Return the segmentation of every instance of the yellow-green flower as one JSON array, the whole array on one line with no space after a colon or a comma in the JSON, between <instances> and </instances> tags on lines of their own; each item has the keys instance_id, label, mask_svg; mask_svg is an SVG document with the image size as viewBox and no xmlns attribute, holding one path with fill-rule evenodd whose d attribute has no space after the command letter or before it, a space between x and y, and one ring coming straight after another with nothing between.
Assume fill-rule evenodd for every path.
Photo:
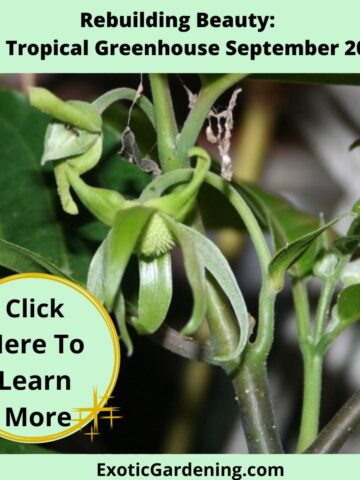
<instances>
[{"instance_id":1,"label":"yellow-green flower","mask_svg":"<svg viewBox=\"0 0 360 480\"><path fill-rule=\"evenodd\" d=\"M139 266L139 287L137 307L137 314L131 317L131 322L139 334L149 334L155 332L165 321L172 297L172 279L171 250L176 246L182 249L185 270L193 295L193 307L190 319L182 330L185 335L193 334L205 319L207 308L207 297L206 276L211 275L226 295L232 308L239 327L239 341L234 353L220 360L229 360L239 355L246 345L248 334L248 320L246 307L241 293L230 267L218 248L202 234L183 223L194 208L199 190L210 168L210 158L204 150L196 147L190 150L189 157L196 157L196 167L192 171L188 182L176 186L168 191L172 185L157 192L155 179L137 200L128 201L119 192L90 186L83 181L81 175L95 166L101 157L102 145L101 118L93 105L82 102L63 102L45 89L34 88L30 92L30 100L32 104L55 119L47 129L42 163L53 161L59 193L64 210L71 214L78 214L78 208L71 194L71 188L85 207L99 220L110 227L110 231L94 256L89 269L88 287L117 317L121 336L131 353L132 344L127 330L125 300L123 294L124 275L131 257L136 255Z\"/></svg>"}]
</instances>

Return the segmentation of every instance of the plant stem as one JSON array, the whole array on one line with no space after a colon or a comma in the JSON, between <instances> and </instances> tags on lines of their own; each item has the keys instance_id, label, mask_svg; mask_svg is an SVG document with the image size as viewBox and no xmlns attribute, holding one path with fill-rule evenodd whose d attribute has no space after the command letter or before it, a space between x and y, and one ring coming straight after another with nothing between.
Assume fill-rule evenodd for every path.
<instances>
[{"instance_id":1,"label":"plant stem","mask_svg":"<svg viewBox=\"0 0 360 480\"><path fill-rule=\"evenodd\" d=\"M311 335L310 328L310 313L307 292L301 280L295 280L293 287L293 292L297 321L300 348L303 356L304 380L304 385L302 411L299 438L297 448L298 453L304 451L314 440L318 433L321 402L322 378L323 358L324 354L318 351L317 346L323 336L330 305L336 283L335 277L329 277L324 280L323 288L321 292L316 315L313 335Z\"/></svg>"},{"instance_id":2,"label":"plant stem","mask_svg":"<svg viewBox=\"0 0 360 480\"><path fill-rule=\"evenodd\" d=\"M329 311L331 301L334 291L336 284L336 280L332 277L328 277L324 282L321 292L317 310L316 315L314 329L314 343L317 344L321 339L323 335Z\"/></svg>"},{"instance_id":3,"label":"plant stem","mask_svg":"<svg viewBox=\"0 0 360 480\"><path fill-rule=\"evenodd\" d=\"M318 434L320 410L321 399L322 369L323 360L321 356L314 353L313 348L309 346L303 353L304 357L304 386L301 424L299 438L297 448L297 452L302 452L311 444Z\"/></svg>"},{"instance_id":4,"label":"plant stem","mask_svg":"<svg viewBox=\"0 0 360 480\"><path fill-rule=\"evenodd\" d=\"M190 112L185 122L177 142L177 158L182 161L186 160L188 151L196 142L205 121L216 100L229 88L247 76L244 74L228 74L226 75L222 75L214 81L207 84L201 89L197 99Z\"/></svg>"},{"instance_id":5,"label":"plant stem","mask_svg":"<svg viewBox=\"0 0 360 480\"><path fill-rule=\"evenodd\" d=\"M154 106L159 156L161 165L164 172L174 170L186 166L186 159L179 159L175 157L175 145L178 132L168 80L166 74L149 74Z\"/></svg>"},{"instance_id":6,"label":"plant stem","mask_svg":"<svg viewBox=\"0 0 360 480\"><path fill-rule=\"evenodd\" d=\"M350 436L360 425L360 392L356 392L345 404L322 431L314 442L306 451L306 453L337 453Z\"/></svg>"},{"instance_id":7,"label":"plant stem","mask_svg":"<svg viewBox=\"0 0 360 480\"><path fill-rule=\"evenodd\" d=\"M292 288L296 317L298 337L300 348L304 356L304 352L309 343L310 329L311 325L310 324L311 318L309 301L308 294L304 281L300 279L294 279Z\"/></svg>"},{"instance_id":8,"label":"plant stem","mask_svg":"<svg viewBox=\"0 0 360 480\"><path fill-rule=\"evenodd\" d=\"M282 453L283 450L277 429L271 398L266 369L266 365L263 359L263 351L259 355L253 354L251 343L245 351L240 361L233 361L222 365L228 375L233 378L233 385L236 392L236 398L239 404L243 425L248 447L250 453ZM211 341L216 355L224 356L232 352L236 346L239 333L236 329L232 313L222 291L210 276L208 282L208 305L207 318L211 335Z\"/></svg>"},{"instance_id":9,"label":"plant stem","mask_svg":"<svg viewBox=\"0 0 360 480\"><path fill-rule=\"evenodd\" d=\"M307 289L302 279L295 279L293 282L293 294L296 317L299 344L303 359L304 379L302 410L300 429L297 451L301 452L311 443L316 436L318 431L320 406L322 365L322 357L314 355L314 349L312 341L310 337L310 309Z\"/></svg>"},{"instance_id":10,"label":"plant stem","mask_svg":"<svg viewBox=\"0 0 360 480\"><path fill-rule=\"evenodd\" d=\"M155 127L155 122L154 109L152 104L148 98L143 95L138 97L136 90L129 88L124 87L114 89L107 92L95 100L92 104L97 111L101 114L103 114L105 110L115 103L122 100L127 100L136 103L143 111L146 115L153 126Z\"/></svg>"},{"instance_id":11,"label":"plant stem","mask_svg":"<svg viewBox=\"0 0 360 480\"><path fill-rule=\"evenodd\" d=\"M234 388L237 394L237 398L240 408L242 422L248 445L249 453L282 453L283 451L275 421L270 394L265 364L254 364L244 359L244 362L233 380Z\"/></svg>"}]
</instances>

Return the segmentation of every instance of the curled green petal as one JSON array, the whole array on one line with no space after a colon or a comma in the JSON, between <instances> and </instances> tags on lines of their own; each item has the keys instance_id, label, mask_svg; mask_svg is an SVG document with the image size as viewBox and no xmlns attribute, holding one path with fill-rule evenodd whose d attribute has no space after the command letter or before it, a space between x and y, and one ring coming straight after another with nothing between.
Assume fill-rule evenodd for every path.
<instances>
[{"instance_id":1,"label":"curled green petal","mask_svg":"<svg viewBox=\"0 0 360 480\"><path fill-rule=\"evenodd\" d=\"M228 299L233 310L239 327L239 338L237 346L231 354L215 357L213 361L220 362L230 361L239 357L247 344L249 333L249 329L248 314L245 302L234 275L227 261L217 246L206 237L195 230L185 225L181 225L181 229L186 231L194 249L196 250L197 255L201 256L205 267L211 274L220 286L224 293Z\"/></svg>"},{"instance_id":2,"label":"curled green petal","mask_svg":"<svg viewBox=\"0 0 360 480\"><path fill-rule=\"evenodd\" d=\"M131 356L133 352L133 344L130 336L128 330L126 322L126 311L125 300L120 290L114 303L114 314L116 319L120 334L120 338L123 342L126 348L128 356Z\"/></svg>"},{"instance_id":3,"label":"curled green petal","mask_svg":"<svg viewBox=\"0 0 360 480\"><path fill-rule=\"evenodd\" d=\"M92 147L82 155L56 162L54 170L56 181L61 202L64 211L72 215L78 214L78 208L71 194L70 187L74 188L80 199L93 214L107 225L112 225L114 216L116 212L122 205L124 200L122 196L116 192L102 189L97 189L87 186L78 176L94 167L101 157L102 145L102 141L100 136Z\"/></svg>"},{"instance_id":4,"label":"curled green petal","mask_svg":"<svg viewBox=\"0 0 360 480\"><path fill-rule=\"evenodd\" d=\"M100 133L102 122L101 117L93 106L89 103L77 101L71 101L65 102L63 101L46 89L39 87L30 87L29 92L30 104L44 113L61 122L92 133Z\"/></svg>"},{"instance_id":5,"label":"curled green petal","mask_svg":"<svg viewBox=\"0 0 360 480\"><path fill-rule=\"evenodd\" d=\"M103 303L105 299L105 265L107 242L107 237L101 244L92 259L89 268L87 280L87 289ZM126 326L126 311L124 298L120 290L114 303L114 313L118 326L121 340L124 342L129 356L133 353L133 345Z\"/></svg>"},{"instance_id":6,"label":"curled green petal","mask_svg":"<svg viewBox=\"0 0 360 480\"><path fill-rule=\"evenodd\" d=\"M85 207L99 220L106 225L111 226L114 224L117 213L123 207L126 202L120 193L112 190L100 188L92 187L86 184L73 169L70 165L66 165L66 173L69 183Z\"/></svg>"},{"instance_id":7,"label":"curled green petal","mask_svg":"<svg viewBox=\"0 0 360 480\"><path fill-rule=\"evenodd\" d=\"M156 208L180 221L184 219L194 206L198 192L209 170L211 163L210 158L206 151L198 147L194 147L189 152L189 157L197 157L197 163L190 181L184 186L177 187L174 191L159 198L149 200L144 203L147 205Z\"/></svg>"},{"instance_id":8,"label":"curled green petal","mask_svg":"<svg viewBox=\"0 0 360 480\"><path fill-rule=\"evenodd\" d=\"M187 277L192 291L193 299L193 310L189 321L181 331L181 334L186 335L191 335L198 330L205 318L207 306L205 268L201 255L194 246L192 237L188 234L189 230L179 223L173 221L169 221L175 237L183 252L184 264Z\"/></svg>"},{"instance_id":9,"label":"curled green petal","mask_svg":"<svg viewBox=\"0 0 360 480\"><path fill-rule=\"evenodd\" d=\"M100 159L102 154L102 136L98 136L95 142L81 155L75 156L68 159L68 163L80 176L96 166Z\"/></svg>"},{"instance_id":10,"label":"curled green petal","mask_svg":"<svg viewBox=\"0 0 360 480\"><path fill-rule=\"evenodd\" d=\"M70 188L70 184L68 179L67 172L68 167L65 160L63 161L59 161L55 166L54 171L57 188L63 210L67 213L71 215L78 215L78 208L71 194Z\"/></svg>"},{"instance_id":11,"label":"curled green petal","mask_svg":"<svg viewBox=\"0 0 360 480\"><path fill-rule=\"evenodd\" d=\"M108 238L108 244L105 263L105 305L111 311L118 291L127 265L132 254L135 250L140 236L147 223L155 211L151 209L140 206L134 207L120 210L115 217L114 224Z\"/></svg>"},{"instance_id":12,"label":"curled green petal","mask_svg":"<svg viewBox=\"0 0 360 480\"><path fill-rule=\"evenodd\" d=\"M44 144L44 152L42 157L41 164L43 165L49 161L55 161L84 154L85 152L89 150L100 137L100 133L90 133L84 130L79 130L72 128L68 128L62 123L54 122L47 127Z\"/></svg>"},{"instance_id":13,"label":"curled green petal","mask_svg":"<svg viewBox=\"0 0 360 480\"><path fill-rule=\"evenodd\" d=\"M140 286L139 293L138 318L133 321L134 326L139 334L152 334L161 326L165 319L172 299L172 278L171 257L169 252L161 256L150 259L139 259Z\"/></svg>"},{"instance_id":14,"label":"curled green petal","mask_svg":"<svg viewBox=\"0 0 360 480\"><path fill-rule=\"evenodd\" d=\"M107 237L100 245L93 257L90 264L88 272L87 281L87 289L94 295L104 304L105 297L104 293L105 289L104 285L105 269L105 263L106 247Z\"/></svg>"}]
</instances>

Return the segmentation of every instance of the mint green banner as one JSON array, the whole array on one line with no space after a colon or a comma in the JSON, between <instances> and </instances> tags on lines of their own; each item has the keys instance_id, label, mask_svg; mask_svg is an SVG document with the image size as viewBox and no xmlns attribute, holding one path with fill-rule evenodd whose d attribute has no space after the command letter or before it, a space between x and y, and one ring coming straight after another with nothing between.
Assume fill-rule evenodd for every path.
<instances>
[{"instance_id":1,"label":"mint green banner","mask_svg":"<svg viewBox=\"0 0 360 480\"><path fill-rule=\"evenodd\" d=\"M225 0L218 2L183 0L174 2L139 0L135 2L84 0L64 0L55 2L46 0L2 2L0 13L0 73L49 72L170 72L244 72L259 73L263 72L286 73L304 72L331 73L360 72L359 2L355 0L336 2L305 0L294 2L286 0Z\"/></svg>"},{"instance_id":2,"label":"mint green banner","mask_svg":"<svg viewBox=\"0 0 360 480\"><path fill-rule=\"evenodd\" d=\"M14 480L20 480L32 478L39 480L61 480L65 478L81 480L89 480L103 478L117 478L142 480L191 479L205 479L210 480L218 478L233 480L241 480L247 478L257 480L261 479L308 480L316 479L337 480L344 478L348 480L359 479L360 457L348 455L339 456L333 455L322 456L286 455L259 455L255 456L243 455L39 455L1 455L0 460L0 469L2 478L10 478Z\"/></svg>"}]
</instances>

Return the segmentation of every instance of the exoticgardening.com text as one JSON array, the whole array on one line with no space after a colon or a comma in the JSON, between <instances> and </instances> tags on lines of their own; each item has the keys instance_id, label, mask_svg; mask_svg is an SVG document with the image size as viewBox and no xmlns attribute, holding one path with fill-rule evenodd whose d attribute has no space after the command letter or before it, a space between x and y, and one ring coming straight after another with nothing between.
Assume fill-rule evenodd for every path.
<instances>
[{"instance_id":1,"label":"exoticgardening.com text","mask_svg":"<svg viewBox=\"0 0 360 480\"><path fill-rule=\"evenodd\" d=\"M104 462L97 463L97 473L98 477L136 477L139 479L143 477L173 478L180 477L227 478L233 480L240 480L245 477L256 478L279 478L284 477L284 467L278 465L258 466L224 465L217 462L212 465L197 465L190 462L183 465L169 465L158 462L146 465L141 464L138 462L129 464L115 465L110 465Z\"/></svg>"}]
</instances>

